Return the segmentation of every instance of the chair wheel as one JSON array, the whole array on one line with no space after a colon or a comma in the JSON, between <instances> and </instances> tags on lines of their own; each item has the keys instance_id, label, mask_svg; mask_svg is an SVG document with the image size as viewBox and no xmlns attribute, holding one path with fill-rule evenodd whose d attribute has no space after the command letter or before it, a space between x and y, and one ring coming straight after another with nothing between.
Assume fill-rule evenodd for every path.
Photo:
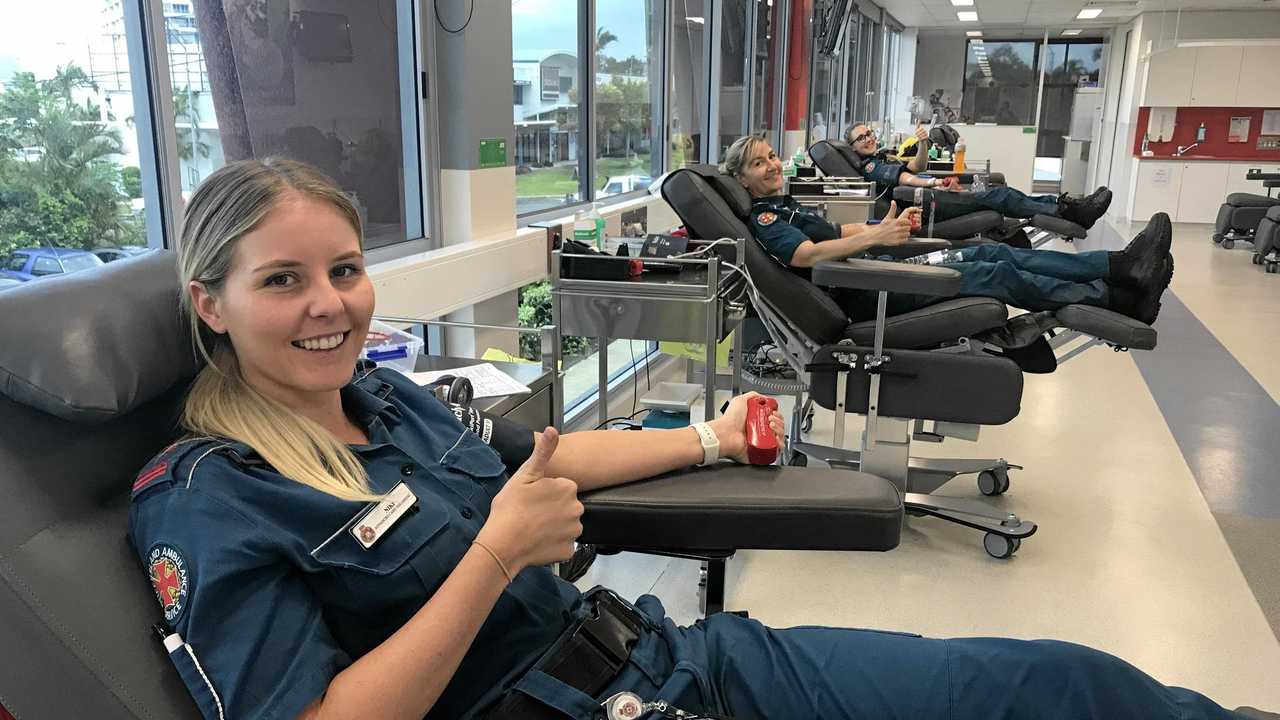
<instances>
[{"instance_id":1,"label":"chair wheel","mask_svg":"<svg viewBox=\"0 0 1280 720\"><path fill-rule=\"evenodd\" d=\"M1263 260L1261 255L1257 253L1253 253L1251 257L1252 264L1258 265L1263 264Z\"/></svg>"},{"instance_id":2,"label":"chair wheel","mask_svg":"<svg viewBox=\"0 0 1280 720\"><path fill-rule=\"evenodd\" d=\"M1223 236L1219 234L1212 234L1211 237L1211 242L1216 245L1221 243L1223 239Z\"/></svg>"},{"instance_id":3,"label":"chair wheel","mask_svg":"<svg viewBox=\"0 0 1280 720\"><path fill-rule=\"evenodd\" d=\"M1017 552L1020 547L1021 541L1017 538L1010 538L994 533L989 532L984 537L983 542L984 548L991 557L998 559L1007 559Z\"/></svg>"},{"instance_id":4,"label":"chair wheel","mask_svg":"<svg viewBox=\"0 0 1280 720\"><path fill-rule=\"evenodd\" d=\"M983 495L990 496L996 496L1005 493L1010 487L1010 482L1007 471L1003 469L981 471L977 478L977 484L980 491Z\"/></svg>"},{"instance_id":5,"label":"chair wheel","mask_svg":"<svg viewBox=\"0 0 1280 720\"><path fill-rule=\"evenodd\" d=\"M801 452L794 452L787 464L794 467L807 467L808 461L808 456Z\"/></svg>"},{"instance_id":6,"label":"chair wheel","mask_svg":"<svg viewBox=\"0 0 1280 720\"><path fill-rule=\"evenodd\" d=\"M801 433L807 434L812 430L814 415L813 410L810 410L804 417L801 424Z\"/></svg>"},{"instance_id":7,"label":"chair wheel","mask_svg":"<svg viewBox=\"0 0 1280 720\"><path fill-rule=\"evenodd\" d=\"M1228 239L1224 239L1220 245L1225 249L1230 250L1234 248L1235 244L1234 240Z\"/></svg>"},{"instance_id":8,"label":"chair wheel","mask_svg":"<svg viewBox=\"0 0 1280 720\"><path fill-rule=\"evenodd\" d=\"M1275 274L1280 272L1280 265L1273 261L1266 264L1265 268L1265 272L1269 274Z\"/></svg>"}]
</instances>

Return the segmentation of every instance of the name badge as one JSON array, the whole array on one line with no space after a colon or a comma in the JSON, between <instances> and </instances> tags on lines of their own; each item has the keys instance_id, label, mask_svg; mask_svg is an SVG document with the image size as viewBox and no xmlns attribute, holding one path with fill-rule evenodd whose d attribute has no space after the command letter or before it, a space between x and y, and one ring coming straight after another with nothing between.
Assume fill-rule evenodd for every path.
<instances>
[{"instance_id":1,"label":"name badge","mask_svg":"<svg viewBox=\"0 0 1280 720\"><path fill-rule=\"evenodd\" d=\"M366 550L376 544L405 514L416 502L417 498L404 482L401 482L386 495L379 503L364 514L351 528L350 532L356 541Z\"/></svg>"}]
</instances>

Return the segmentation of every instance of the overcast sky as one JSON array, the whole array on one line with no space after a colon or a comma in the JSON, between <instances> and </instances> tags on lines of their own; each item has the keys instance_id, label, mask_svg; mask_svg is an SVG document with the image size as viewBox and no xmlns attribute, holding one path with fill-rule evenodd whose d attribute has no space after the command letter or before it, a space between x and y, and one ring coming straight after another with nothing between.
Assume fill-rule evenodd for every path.
<instances>
[{"instance_id":1,"label":"overcast sky","mask_svg":"<svg viewBox=\"0 0 1280 720\"><path fill-rule=\"evenodd\" d=\"M552 52L568 52L576 56L577 0L513 0L513 60L540 60ZM646 60L647 5L658 0L598 0L597 19L599 26L613 33L618 39L606 47L605 54L621 59L634 55Z\"/></svg>"}]
</instances>

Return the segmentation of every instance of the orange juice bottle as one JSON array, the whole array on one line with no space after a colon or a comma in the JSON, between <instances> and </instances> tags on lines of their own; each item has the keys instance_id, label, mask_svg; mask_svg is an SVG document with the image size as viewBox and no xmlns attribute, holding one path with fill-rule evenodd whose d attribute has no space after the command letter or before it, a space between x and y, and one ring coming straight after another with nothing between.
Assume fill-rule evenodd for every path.
<instances>
[{"instance_id":1,"label":"orange juice bottle","mask_svg":"<svg viewBox=\"0 0 1280 720\"><path fill-rule=\"evenodd\" d=\"M966 148L965 144L962 142L957 144L954 156L954 172L959 173L964 172L965 168L965 162Z\"/></svg>"}]
</instances>

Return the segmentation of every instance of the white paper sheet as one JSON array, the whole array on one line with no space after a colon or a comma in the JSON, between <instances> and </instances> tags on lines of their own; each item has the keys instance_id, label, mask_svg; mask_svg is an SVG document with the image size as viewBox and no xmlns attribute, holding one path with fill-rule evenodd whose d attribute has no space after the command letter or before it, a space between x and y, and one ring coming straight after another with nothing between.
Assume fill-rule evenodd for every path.
<instances>
[{"instance_id":1,"label":"white paper sheet","mask_svg":"<svg viewBox=\"0 0 1280 720\"><path fill-rule=\"evenodd\" d=\"M473 386L475 398L482 398L531 393L530 388L518 382L509 375L503 372L490 363L480 364L446 370L408 373L408 377L420 385L426 385L445 375L450 375L469 378Z\"/></svg>"},{"instance_id":2,"label":"white paper sheet","mask_svg":"<svg viewBox=\"0 0 1280 720\"><path fill-rule=\"evenodd\" d=\"M1265 110L1263 113L1262 125L1260 134L1265 135L1280 135L1280 110Z\"/></svg>"}]
</instances>

